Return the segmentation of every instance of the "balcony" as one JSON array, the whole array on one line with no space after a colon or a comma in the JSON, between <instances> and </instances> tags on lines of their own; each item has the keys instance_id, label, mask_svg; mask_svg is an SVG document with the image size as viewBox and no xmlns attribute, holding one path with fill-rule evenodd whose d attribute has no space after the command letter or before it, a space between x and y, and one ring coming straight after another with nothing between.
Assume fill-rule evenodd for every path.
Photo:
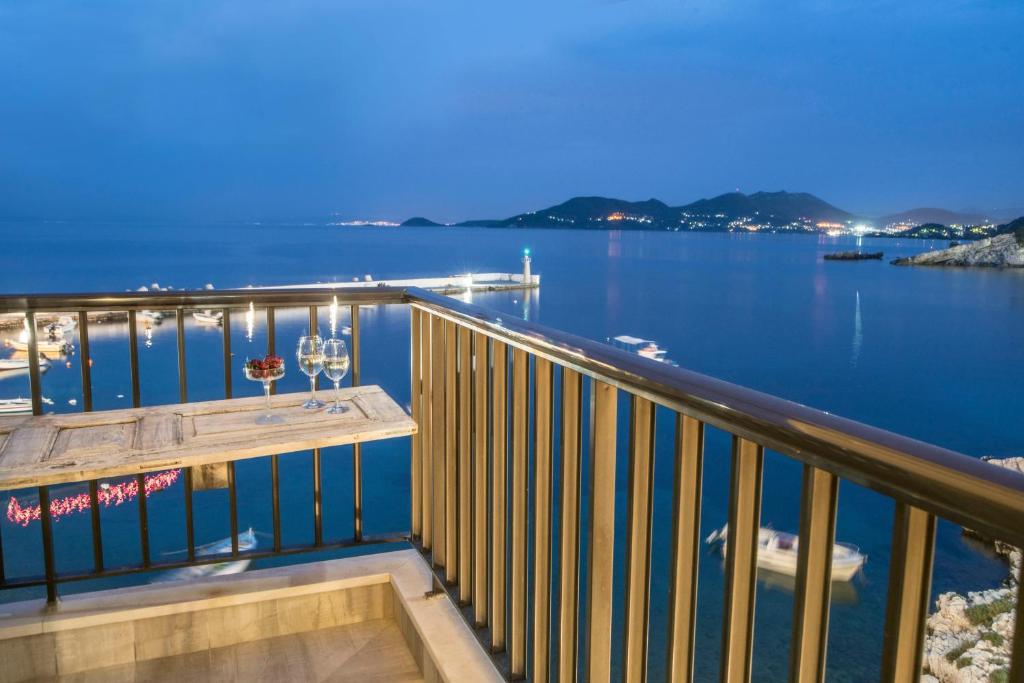
<instances>
[{"instance_id":1,"label":"balcony","mask_svg":"<svg viewBox=\"0 0 1024 683\"><path fill-rule=\"evenodd\" d=\"M0 489L34 487L38 502L39 575L0 570L0 590L46 594L0 605L0 680L92 676L230 678L516 680L646 681L654 658L668 680L694 680L697 660L698 558L702 552L701 503L706 431L728 433L730 482L717 675L726 682L753 679L759 531L766 449L802 467L798 557L792 613L788 677L802 682L825 678L839 480L847 480L891 498L894 512L880 671L884 681L919 679L939 517L1017 547L1024 546L1024 477L959 454L423 290L381 287L372 289L239 290L217 292L1 297L0 312L27 316L29 379L34 414L44 413L37 318L58 313L76 317L83 412L94 411L89 316L127 321L125 359L133 413L143 405L138 333L140 311L174 312L178 404L189 402L187 312L222 311L223 399L237 407L232 376L232 317L259 310L265 321L269 351L278 347L277 321L288 313L317 330L325 307L342 306L351 323L353 397L364 375L360 320L369 307L387 307L408 316L408 354L377 360L407 370L408 381L379 387L391 397L409 397L410 429L293 434L294 423L248 438L243 431L215 453L172 463L123 447L124 459L18 462L6 452L16 431L54 418L12 417L0 423ZM137 495L138 556L114 566L105 561L104 539L112 537L99 511L104 480L124 476L146 492L148 474L175 466L181 469L185 550L172 559L154 557L146 495ZM410 439L407 487L399 487L409 510L408 528L379 534L364 533L364 439ZM655 642L651 617L656 453L672 470L666 633ZM62 527L49 516L54 485L82 486L92 551L84 569L61 571ZM271 548L247 549L240 540L238 462L266 468ZM314 561L229 575L134 587L116 583L136 574L297 556L306 552ZM212 553L195 542L195 501L206 487L225 491L230 543ZM282 511L282 467L298 450L311 450L308 509ZM335 500L324 485L322 449L341 444L351 444L351 500ZM307 515L313 539L297 545L284 543L283 513ZM324 509L342 503L351 505L352 532L334 537ZM1018 608L1010 680L1024 678L1024 618ZM668 418L675 432L671 449L657 446L655 422ZM5 539L0 558L34 553ZM63 594L75 584L104 582L102 589ZM344 551L349 557L321 560L324 551Z\"/></svg>"}]
</instances>

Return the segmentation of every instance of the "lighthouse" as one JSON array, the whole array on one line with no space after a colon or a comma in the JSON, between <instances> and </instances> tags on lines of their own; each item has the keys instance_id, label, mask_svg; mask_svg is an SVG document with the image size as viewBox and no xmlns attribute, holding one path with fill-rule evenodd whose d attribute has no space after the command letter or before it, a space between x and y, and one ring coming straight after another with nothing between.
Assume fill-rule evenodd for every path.
<instances>
[{"instance_id":1,"label":"lighthouse","mask_svg":"<svg viewBox=\"0 0 1024 683\"><path fill-rule=\"evenodd\" d=\"M524 248L522 261L523 265L523 285L529 285L532 283L530 248Z\"/></svg>"}]
</instances>

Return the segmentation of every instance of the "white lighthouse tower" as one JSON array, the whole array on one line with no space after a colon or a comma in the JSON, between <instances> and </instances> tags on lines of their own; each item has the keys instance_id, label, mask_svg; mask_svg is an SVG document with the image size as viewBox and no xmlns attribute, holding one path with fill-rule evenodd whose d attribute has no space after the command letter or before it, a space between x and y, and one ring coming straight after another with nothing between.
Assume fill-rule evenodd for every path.
<instances>
[{"instance_id":1,"label":"white lighthouse tower","mask_svg":"<svg viewBox=\"0 0 1024 683\"><path fill-rule=\"evenodd\" d=\"M531 263L530 248L524 248L522 261L523 265L523 284L528 285L532 284Z\"/></svg>"}]
</instances>

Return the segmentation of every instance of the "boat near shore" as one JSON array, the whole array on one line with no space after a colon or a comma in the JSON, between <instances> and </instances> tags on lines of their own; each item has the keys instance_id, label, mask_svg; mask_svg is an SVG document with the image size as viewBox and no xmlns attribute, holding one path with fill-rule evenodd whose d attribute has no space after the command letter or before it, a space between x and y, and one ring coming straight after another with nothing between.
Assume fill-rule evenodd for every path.
<instances>
[{"instance_id":1,"label":"boat near shore","mask_svg":"<svg viewBox=\"0 0 1024 683\"><path fill-rule=\"evenodd\" d=\"M197 324L211 326L221 325L223 321L223 313L219 311L204 310L202 311L194 311L192 315Z\"/></svg>"},{"instance_id":2,"label":"boat near shore","mask_svg":"<svg viewBox=\"0 0 1024 683\"><path fill-rule=\"evenodd\" d=\"M796 576L799 541L797 535L762 527L758 534L758 544L757 565L760 569L764 569L789 576ZM860 571L867 559L866 555L862 554L856 546L844 543L834 543L831 573L831 581L849 581ZM709 545L720 544L724 558L726 553L728 530L728 524L708 535L706 541Z\"/></svg>"},{"instance_id":3,"label":"boat near shore","mask_svg":"<svg viewBox=\"0 0 1024 683\"><path fill-rule=\"evenodd\" d=\"M841 261L880 260L884 257L884 252L872 252L850 251L844 251L824 255L824 260Z\"/></svg>"},{"instance_id":4,"label":"boat near shore","mask_svg":"<svg viewBox=\"0 0 1024 683\"><path fill-rule=\"evenodd\" d=\"M189 581L210 576L217 576L241 573L247 569L250 563L250 559L239 559L186 567L169 571L156 578L153 582ZM232 551L231 536L212 543L196 547L195 551L197 558L229 555ZM254 531L250 526L248 530L238 535L238 552L245 552L254 549L257 545L257 541Z\"/></svg>"},{"instance_id":5,"label":"boat near shore","mask_svg":"<svg viewBox=\"0 0 1024 683\"><path fill-rule=\"evenodd\" d=\"M0 399L0 415L32 414L32 400L25 398L14 398L12 399ZM44 405L53 406L53 400L43 397L42 402Z\"/></svg>"},{"instance_id":6,"label":"boat near shore","mask_svg":"<svg viewBox=\"0 0 1024 683\"><path fill-rule=\"evenodd\" d=\"M28 358L8 358L6 359L0 359L0 373L20 371L29 369L29 362ZM39 361L40 371L44 371L50 367L50 361L44 357L40 357Z\"/></svg>"},{"instance_id":7,"label":"boat near shore","mask_svg":"<svg viewBox=\"0 0 1024 683\"><path fill-rule=\"evenodd\" d=\"M64 355L68 354L72 348L72 345L64 339L53 340L37 339L37 351L41 354L45 354L50 357ZM27 353L29 350L29 346L28 342L20 339L7 339L4 344L13 350Z\"/></svg>"}]
</instances>

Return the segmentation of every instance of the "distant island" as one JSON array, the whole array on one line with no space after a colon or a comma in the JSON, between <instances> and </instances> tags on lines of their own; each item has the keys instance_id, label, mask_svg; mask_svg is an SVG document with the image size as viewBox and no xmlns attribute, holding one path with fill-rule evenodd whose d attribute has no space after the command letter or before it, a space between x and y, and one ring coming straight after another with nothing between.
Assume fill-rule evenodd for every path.
<instances>
[{"instance_id":1,"label":"distant island","mask_svg":"<svg viewBox=\"0 0 1024 683\"><path fill-rule=\"evenodd\" d=\"M995 235L998 229L997 221L980 214L963 214L935 208L921 208L875 219L859 216L839 208L809 193L784 191L762 192L748 194L733 192L679 206L671 206L656 198L640 201L633 201L597 196L576 197L554 206L501 219L478 219L442 224L421 216L411 218L400 224L407 227L457 226L462 227L592 229L728 232L757 232L876 236L966 240L981 239Z\"/></svg>"}]
</instances>

